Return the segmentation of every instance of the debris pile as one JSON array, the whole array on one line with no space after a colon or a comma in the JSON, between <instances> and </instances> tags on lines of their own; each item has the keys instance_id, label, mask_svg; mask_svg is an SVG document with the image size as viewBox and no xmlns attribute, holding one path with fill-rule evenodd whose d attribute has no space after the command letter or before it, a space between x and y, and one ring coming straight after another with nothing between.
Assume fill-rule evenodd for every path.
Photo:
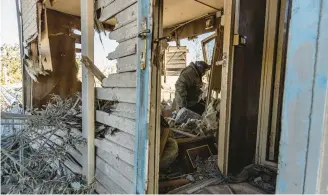
<instances>
[{"instance_id":1,"label":"debris pile","mask_svg":"<svg viewBox=\"0 0 328 195\"><path fill-rule=\"evenodd\" d=\"M216 140L215 138L219 122L219 106L220 102L218 99L214 99L207 107L202 116L186 108L180 109L176 114L170 110L167 102L162 102L163 108L162 112L161 125L162 129L166 129L169 128L171 132L168 139L161 135L161 141L166 143L163 154L174 157L169 161L161 154L160 163L160 192L165 193L180 186L190 183L201 181L212 178L218 179L222 179L222 175L217 166L217 155ZM175 140L177 144L174 150L169 148L169 140ZM171 116L167 117L166 114L172 112Z\"/></svg>"},{"instance_id":2,"label":"debris pile","mask_svg":"<svg viewBox=\"0 0 328 195\"><path fill-rule=\"evenodd\" d=\"M1 184L3 193L12 193L17 194L21 193L34 194L61 194L90 193L93 185L87 185L84 176L71 169L67 164L74 164L78 165L82 163L77 161L72 155L71 151L82 154L81 150L87 142L82 136L81 102L80 93L76 96L64 99L54 95L49 103L41 109L31 110L32 115L27 117L27 120L23 129L10 136L5 136L1 137ZM117 130L110 127L96 122L96 137L103 137L105 134L114 132ZM96 106L103 106L104 104L100 102L96 102Z\"/></svg>"}]
</instances>

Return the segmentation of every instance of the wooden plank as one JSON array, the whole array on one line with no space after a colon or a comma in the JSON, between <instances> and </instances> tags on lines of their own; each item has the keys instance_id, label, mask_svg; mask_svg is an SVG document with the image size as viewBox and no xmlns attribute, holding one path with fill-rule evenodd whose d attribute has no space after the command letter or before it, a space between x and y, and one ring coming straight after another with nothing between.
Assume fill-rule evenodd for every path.
<instances>
[{"instance_id":1,"label":"wooden plank","mask_svg":"<svg viewBox=\"0 0 328 195\"><path fill-rule=\"evenodd\" d=\"M263 49L262 67L261 80L260 94L259 115L259 120L257 128L257 152L256 160L259 164L263 164L266 159L267 143L268 139L269 125L270 117L272 112L271 108L272 88L271 88L273 80L274 63L276 62L276 37L277 32L276 29L279 28L277 20L278 12L278 2L276 1L268 0L266 8L266 16L264 36ZM276 129L271 129L271 131L276 131Z\"/></svg>"},{"instance_id":2,"label":"wooden plank","mask_svg":"<svg viewBox=\"0 0 328 195\"><path fill-rule=\"evenodd\" d=\"M133 151L135 147L135 137L129 134L122 131L118 131L120 132L116 132L112 135L108 135L104 136L107 137L105 138L115 143Z\"/></svg>"},{"instance_id":3,"label":"wooden plank","mask_svg":"<svg viewBox=\"0 0 328 195\"><path fill-rule=\"evenodd\" d=\"M107 77L98 69L98 68L93 62L91 59L86 56L82 55L82 60L81 60L82 62L89 71L100 81L101 81Z\"/></svg>"},{"instance_id":4,"label":"wooden plank","mask_svg":"<svg viewBox=\"0 0 328 195\"><path fill-rule=\"evenodd\" d=\"M96 157L96 163L97 169L109 177L119 186L127 192L132 194L133 182L128 179L115 169L108 164L102 159L98 157Z\"/></svg>"},{"instance_id":5,"label":"wooden plank","mask_svg":"<svg viewBox=\"0 0 328 195\"><path fill-rule=\"evenodd\" d=\"M163 181L159 182L159 188L164 188L178 186L186 185L187 184L191 182L187 179L177 179L173 180Z\"/></svg>"},{"instance_id":6,"label":"wooden plank","mask_svg":"<svg viewBox=\"0 0 328 195\"><path fill-rule=\"evenodd\" d=\"M136 3L135 3L129 7L122 12L118 13L115 17L117 23L115 27L118 28L137 20L137 16L138 6L137 8L138 4Z\"/></svg>"},{"instance_id":7,"label":"wooden plank","mask_svg":"<svg viewBox=\"0 0 328 195\"><path fill-rule=\"evenodd\" d=\"M114 156L118 159L123 161L133 166L134 164L134 152L117 144L106 139L101 139L103 140L97 139L95 139L95 145L103 150L104 150L113 156Z\"/></svg>"},{"instance_id":8,"label":"wooden plank","mask_svg":"<svg viewBox=\"0 0 328 195\"><path fill-rule=\"evenodd\" d=\"M31 41L33 37L36 37L33 35L37 35L37 24L30 26L29 28L23 31L24 39L24 41L29 42Z\"/></svg>"},{"instance_id":9,"label":"wooden plank","mask_svg":"<svg viewBox=\"0 0 328 195\"><path fill-rule=\"evenodd\" d=\"M86 152L83 157L84 157L84 162L83 166L84 172L87 177L88 184L92 184L95 174L95 145L94 141L95 133L95 121L94 104L95 100L94 85L94 77L91 71L86 68L86 66L82 66L82 133L85 138L87 138ZM81 40L82 50L82 56L88 56L93 62L94 58L94 2L87 0L81 0L81 34L82 42Z\"/></svg>"},{"instance_id":10,"label":"wooden plank","mask_svg":"<svg viewBox=\"0 0 328 195\"><path fill-rule=\"evenodd\" d=\"M220 117L218 137L218 166L224 176L228 174L228 162L229 140L230 117L231 105L231 95L233 67L233 53L234 53L232 45L232 41L234 30L233 32L233 27L234 27L233 23L235 19L235 0L230 1L225 4L224 15L224 35L223 52L225 53L227 60L224 62L222 70L222 82L220 110Z\"/></svg>"},{"instance_id":11,"label":"wooden plank","mask_svg":"<svg viewBox=\"0 0 328 195\"><path fill-rule=\"evenodd\" d=\"M174 59L176 58L172 59L166 62L166 67L167 65L176 64L185 64L186 66L186 60L184 59Z\"/></svg>"},{"instance_id":12,"label":"wooden plank","mask_svg":"<svg viewBox=\"0 0 328 195\"><path fill-rule=\"evenodd\" d=\"M25 21L22 23L24 24L26 20L27 21L29 18L29 14L30 16L31 12L35 12L35 13L37 12L37 8L36 4L38 3L35 2L30 2L25 5L21 5L23 6L22 9L23 7L22 12L22 18L25 18ZM36 18L36 15L35 16Z\"/></svg>"},{"instance_id":13,"label":"wooden plank","mask_svg":"<svg viewBox=\"0 0 328 195\"><path fill-rule=\"evenodd\" d=\"M84 174L82 172L82 167L73 162L67 160L67 161L64 162L64 165L68 167L66 168L69 168L72 172L80 174Z\"/></svg>"},{"instance_id":14,"label":"wooden plank","mask_svg":"<svg viewBox=\"0 0 328 195\"><path fill-rule=\"evenodd\" d=\"M112 109L113 109L113 112L110 114L113 114L117 116L123 117L135 120L136 116L136 104L128 103L117 103L119 104L115 104Z\"/></svg>"},{"instance_id":15,"label":"wooden plank","mask_svg":"<svg viewBox=\"0 0 328 195\"><path fill-rule=\"evenodd\" d=\"M109 194L109 190L98 181L96 179L95 183L95 187L94 187L96 191L97 194Z\"/></svg>"},{"instance_id":16,"label":"wooden plank","mask_svg":"<svg viewBox=\"0 0 328 195\"><path fill-rule=\"evenodd\" d=\"M182 69L186 67L186 63L181 63L183 64L166 64L165 67L167 69Z\"/></svg>"},{"instance_id":17,"label":"wooden plank","mask_svg":"<svg viewBox=\"0 0 328 195\"><path fill-rule=\"evenodd\" d=\"M112 113L111 111L111 114L119 117L122 117L134 120L136 119L136 115L132 113L124 112L113 111Z\"/></svg>"},{"instance_id":18,"label":"wooden plank","mask_svg":"<svg viewBox=\"0 0 328 195\"><path fill-rule=\"evenodd\" d=\"M97 110L96 113L96 121L105 124L123 131L130 134L131 135L135 135L136 126L136 122L133 120L109 114L105 112Z\"/></svg>"},{"instance_id":19,"label":"wooden plank","mask_svg":"<svg viewBox=\"0 0 328 195\"><path fill-rule=\"evenodd\" d=\"M111 179L103 173L102 172L102 171L97 168L96 170L96 174L95 176L96 180L100 183L108 190L109 194L126 194L127 192L120 187Z\"/></svg>"},{"instance_id":20,"label":"wooden plank","mask_svg":"<svg viewBox=\"0 0 328 195\"><path fill-rule=\"evenodd\" d=\"M120 58L131 55L136 54L136 47L137 39L135 38L126 41L119 44L115 50L115 51L112 52L108 54L107 58L110 60L114 60L115 59Z\"/></svg>"},{"instance_id":21,"label":"wooden plank","mask_svg":"<svg viewBox=\"0 0 328 195\"><path fill-rule=\"evenodd\" d=\"M103 79L102 81L102 85L104 88L109 87L123 87L130 88L128 87L135 88L136 86L136 72L128 72L124 73L120 73L112 74L108 75L108 77Z\"/></svg>"},{"instance_id":22,"label":"wooden plank","mask_svg":"<svg viewBox=\"0 0 328 195\"><path fill-rule=\"evenodd\" d=\"M179 71L166 71L166 76L179 76L181 72L181 70Z\"/></svg>"},{"instance_id":23,"label":"wooden plank","mask_svg":"<svg viewBox=\"0 0 328 195\"><path fill-rule=\"evenodd\" d=\"M179 46L181 47L173 46L169 46L166 50L166 52L170 53L173 52L184 52L184 53L188 52L187 46Z\"/></svg>"},{"instance_id":24,"label":"wooden plank","mask_svg":"<svg viewBox=\"0 0 328 195\"><path fill-rule=\"evenodd\" d=\"M123 102L130 103L135 103L136 101L136 88L96 88L96 95L97 99L107 100Z\"/></svg>"},{"instance_id":25,"label":"wooden plank","mask_svg":"<svg viewBox=\"0 0 328 195\"><path fill-rule=\"evenodd\" d=\"M117 68L117 72L119 73L121 72L136 71L137 67L137 56L135 55L129 55L131 56L127 56L122 58L117 59L116 68Z\"/></svg>"},{"instance_id":26,"label":"wooden plank","mask_svg":"<svg viewBox=\"0 0 328 195\"><path fill-rule=\"evenodd\" d=\"M36 23L37 23L37 11L36 9L32 9L24 18L23 23L23 29L25 30L28 26L33 24Z\"/></svg>"},{"instance_id":27,"label":"wooden plank","mask_svg":"<svg viewBox=\"0 0 328 195\"><path fill-rule=\"evenodd\" d=\"M114 104L113 107L114 110L120 112L125 112L129 113L136 114L136 104L128 103L116 103L118 104Z\"/></svg>"},{"instance_id":28,"label":"wooden plank","mask_svg":"<svg viewBox=\"0 0 328 195\"><path fill-rule=\"evenodd\" d=\"M106 7L107 6L113 2L114 1L116 0L97 0L95 3L95 10Z\"/></svg>"},{"instance_id":29,"label":"wooden plank","mask_svg":"<svg viewBox=\"0 0 328 195\"><path fill-rule=\"evenodd\" d=\"M113 155L100 148L97 148L97 156L104 160L104 161L112 167L114 168L131 181L133 181L134 174L134 170L133 166L120 159Z\"/></svg>"},{"instance_id":30,"label":"wooden plank","mask_svg":"<svg viewBox=\"0 0 328 195\"><path fill-rule=\"evenodd\" d=\"M215 13L212 14L214 15L207 17L202 18L191 22L183 26L182 28L178 29L179 37L179 39L183 39L186 38L200 35L205 33L210 32L216 29L216 23L214 23L213 28L207 29L206 28L206 20L211 17L214 19L216 18ZM170 36L170 32L176 27L170 27L168 28L164 28L164 35L162 36ZM174 41L174 37L172 37L172 41ZM225 8L226 10L226 7Z\"/></svg>"},{"instance_id":31,"label":"wooden plank","mask_svg":"<svg viewBox=\"0 0 328 195\"><path fill-rule=\"evenodd\" d=\"M111 40L115 40L120 43L129 39L134 38L136 37L138 33L137 23L136 21L131 23L130 23L120 28L116 29L113 31L109 33L109 37Z\"/></svg>"},{"instance_id":32,"label":"wooden plank","mask_svg":"<svg viewBox=\"0 0 328 195\"><path fill-rule=\"evenodd\" d=\"M109 19L120 12L121 12L128 7L137 2L137 0L116 0L113 2L108 6L104 7L99 18L99 21L103 22Z\"/></svg>"}]
</instances>

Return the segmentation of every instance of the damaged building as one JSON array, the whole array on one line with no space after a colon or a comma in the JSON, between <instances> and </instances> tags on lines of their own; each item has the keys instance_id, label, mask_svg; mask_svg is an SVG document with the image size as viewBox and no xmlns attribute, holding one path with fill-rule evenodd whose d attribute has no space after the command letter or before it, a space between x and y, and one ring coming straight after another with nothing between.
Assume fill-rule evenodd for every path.
<instances>
[{"instance_id":1,"label":"damaged building","mask_svg":"<svg viewBox=\"0 0 328 195\"><path fill-rule=\"evenodd\" d=\"M94 183L94 191L100 194L188 193L217 194L262 193L328 193L327 144L328 67L325 52L328 44L327 27L328 2L324 0L302 1L288 0L91 0L19 0L21 15L21 50L23 54L23 97L25 109L39 108L48 103L54 93L64 98L80 92L81 109L78 134L86 139L85 147L70 152L74 159L65 164L69 170L86 176L88 184ZM202 51L199 58L210 66L210 70L203 76L202 98L206 109L203 114L197 114L186 108L179 108L175 101L175 82L191 61L188 55L194 51L186 43L193 40L201 41L196 50ZM106 56L110 60L116 60L116 73L106 75L94 64L94 32L108 31L108 38L117 42L118 46ZM77 79L79 68L76 63L76 53L82 54L82 82ZM107 127L112 131L99 137L97 131ZM101 83L101 87L95 86L95 79Z\"/></svg>"}]
</instances>

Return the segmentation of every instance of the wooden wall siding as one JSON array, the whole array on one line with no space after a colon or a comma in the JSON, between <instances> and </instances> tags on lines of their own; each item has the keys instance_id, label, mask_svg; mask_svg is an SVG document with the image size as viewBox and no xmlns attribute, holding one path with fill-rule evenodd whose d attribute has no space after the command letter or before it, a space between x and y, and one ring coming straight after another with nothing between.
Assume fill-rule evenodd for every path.
<instances>
[{"instance_id":1,"label":"wooden wall siding","mask_svg":"<svg viewBox=\"0 0 328 195\"><path fill-rule=\"evenodd\" d=\"M131 56L127 56L122 58L117 59L116 68L117 66L117 71L118 73L130 71L136 71L137 65L137 56L135 55L129 55Z\"/></svg>"},{"instance_id":2,"label":"wooden wall siding","mask_svg":"<svg viewBox=\"0 0 328 195\"><path fill-rule=\"evenodd\" d=\"M23 41L27 42L28 43L34 39L36 38L38 32L37 13L37 0L21 0L22 6L22 13L23 33Z\"/></svg>"},{"instance_id":3,"label":"wooden wall siding","mask_svg":"<svg viewBox=\"0 0 328 195\"><path fill-rule=\"evenodd\" d=\"M114 60L118 58L126 57L127 56L136 54L136 47L137 39L135 38L133 39L132 39L125 41L121 43L117 46L116 50L108 54L107 58L110 60Z\"/></svg>"},{"instance_id":4,"label":"wooden wall siding","mask_svg":"<svg viewBox=\"0 0 328 195\"><path fill-rule=\"evenodd\" d=\"M135 193L133 188L134 170L134 152L135 148L136 118L136 77L137 58L136 54L137 34L138 32L136 20L137 16L137 7L136 0L103 0L96 2L96 7L101 8L100 21L105 21L109 19L115 18L117 22L113 31L109 34L109 38L120 43L115 50L108 54L107 58L111 60L117 60L117 73L108 75L102 82L102 88L96 88L96 97L99 99L117 101L118 103L113 106L111 113L96 110L96 121L120 129L112 135L106 135L104 139L96 139L95 144L97 148L96 153L96 179L100 187L96 187L97 192L107 191L109 193Z\"/></svg>"},{"instance_id":5,"label":"wooden wall siding","mask_svg":"<svg viewBox=\"0 0 328 195\"><path fill-rule=\"evenodd\" d=\"M121 87L130 88L128 87L135 88L136 86L136 72L128 72L124 73L110 74L107 78L103 79L102 84L103 87Z\"/></svg>"},{"instance_id":6,"label":"wooden wall siding","mask_svg":"<svg viewBox=\"0 0 328 195\"><path fill-rule=\"evenodd\" d=\"M98 99L115 101L122 102L131 103L135 103L136 101L136 89L134 88L96 88L96 96Z\"/></svg>"},{"instance_id":7,"label":"wooden wall siding","mask_svg":"<svg viewBox=\"0 0 328 195\"><path fill-rule=\"evenodd\" d=\"M115 28L114 31L113 31L109 34L109 38L113 40L115 40L120 43L129 39L134 38L136 37L138 33L137 28L137 22L135 21L124 26L119 28Z\"/></svg>"},{"instance_id":8,"label":"wooden wall siding","mask_svg":"<svg viewBox=\"0 0 328 195\"><path fill-rule=\"evenodd\" d=\"M127 11L126 12L126 8L136 3L138 1L136 0L114 0L116 1L112 1L109 5L103 7L101 11L101 15L100 15L99 19L101 22L105 21L109 19L117 14L121 13L119 12L125 12L121 14L129 14L129 10Z\"/></svg>"},{"instance_id":9,"label":"wooden wall siding","mask_svg":"<svg viewBox=\"0 0 328 195\"><path fill-rule=\"evenodd\" d=\"M134 165L134 153L133 151L126 148L109 140L105 139L96 139L95 141L95 145L103 150L119 159L132 166ZM111 162L106 162L109 163Z\"/></svg>"},{"instance_id":10,"label":"wooden wall siding","mask_svg":"<svg viewBox=\"0 0 328 195\"><path fill-rule=\"evenodd\" d=\"M130 134L131 135L135 135L135 120L128 119L128 118L120 117L101 111L97 110L96 113L96 119L97 121L102 123L116 128Z\"/></svg>"}]
</instances>

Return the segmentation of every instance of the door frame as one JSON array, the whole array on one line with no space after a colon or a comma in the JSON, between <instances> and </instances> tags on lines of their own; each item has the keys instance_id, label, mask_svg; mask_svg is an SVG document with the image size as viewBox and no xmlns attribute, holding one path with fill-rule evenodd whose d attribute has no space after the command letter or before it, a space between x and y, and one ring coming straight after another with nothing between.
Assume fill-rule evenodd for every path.
<instances>
[{"instance_id":1,"label":"door frame","mask_svg":"<svg viewBox=\"0 0 328 195\"><path fill-rule=\"evenodd\" d=\"M229 144L230 124L231 106L232 86L233 64L234 49L233 44L233 37L236 32L238 33L238 10L239 0L225 0L224 5L224 27L223 50L222 69L221 92L220 115L219 129L218 136L218 166L224 176L228 174L228 162Z\"/></svg>"},{"instance_id":2,"label":"door frame","mask_svg":"<svg viewBox=\"0 0 328 195\"><path fill-rule=\"evenodd\" d=\"M276 170L278 163L266 159L267 151L268 133L270 133L270 139L276 139L277 128L279 124L279 117L280 113L279 109L279 105L282 104L282 99L279 94L282 93L283 88L282 87L284 79L284 69L287 40L287 35L288 29L286 29L288 25L287 22L288 13L287 8L287 0L267 0L264 41L263 52L262 69L260 93L259 112L258 118L257 139L257 143L255 160L257 164L263 165ZM269 146L269 156L274 157L275 146L274 144Z\"/></svg>"}]
</instances>

